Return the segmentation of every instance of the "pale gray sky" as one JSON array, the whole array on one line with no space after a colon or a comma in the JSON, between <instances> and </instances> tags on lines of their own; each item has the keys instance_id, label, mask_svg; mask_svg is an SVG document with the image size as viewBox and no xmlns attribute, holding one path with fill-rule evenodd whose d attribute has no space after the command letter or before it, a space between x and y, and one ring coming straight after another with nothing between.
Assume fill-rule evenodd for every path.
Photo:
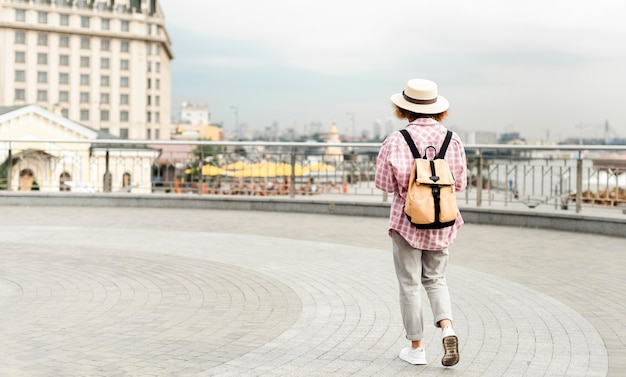
<instances>
[{"instance_id":1,"label":"pale gray sky","mask_svg":"<svg viewBox=\"0 0 626 377\"><path fill-rule=\"evenodd\" d=\"M257 129L264 128L276 120L282 128L295 126L300 128L313 121L322 122L328 130L335 120L342 133L350 133L352 112L358 129L372 130L373 122L391 117L390 94L401 91L410 78L425 78L438 82L440 94L447 97L451 102L449 125L464 131L518 131L528 138L544 138L549 130L552 138L572 136L602 137L605 120L622 138L626 136L626 3L620 0L529 0L522 2L487 0L377 0L318 0L309 2L290 0L161 0L175 55L172 67L173 95L175 100L192 99L208 103L214 121L222 121L227 131L235 128L234 106L238 108L239 121Z\"/></svg>"}]
</instances>

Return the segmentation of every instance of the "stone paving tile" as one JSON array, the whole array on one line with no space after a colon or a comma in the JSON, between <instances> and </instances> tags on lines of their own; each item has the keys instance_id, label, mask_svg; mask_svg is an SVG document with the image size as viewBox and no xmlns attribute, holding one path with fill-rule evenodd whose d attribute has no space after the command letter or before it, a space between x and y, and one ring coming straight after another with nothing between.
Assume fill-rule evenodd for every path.
<instances>
[{"instance_id":1,"label":"stone paving tile","mask_svg":"<svg viewBox=\"0 0 626 377\"><path fill-rule=\"evenodd\" d=\"M29 208L1 207L0 212L12 219L10 225L0 226L0 355L0 375L175 375L390 376L417 375L428 376L618 375L624 367L614 356L623 354L624 320L614 310L624 306L623 293L612 284L622 283L624 256L607 261L583 258L588 242L601 245L598 259L622 244L611 238L535 230L466 225L453 251L449 275L457 329L461 342L461 362L454 368L442 368L439 362L442 353L439 336L433 327L427 327L425 342L429 366L411 366L397 359L397 351L406 344L397 306L397 291L383 219L291 214L218 211L95 208ZM587 304L603 299L600 310ZM426 311L425 322L433 321Z\"/></svg>"}]
</instances>

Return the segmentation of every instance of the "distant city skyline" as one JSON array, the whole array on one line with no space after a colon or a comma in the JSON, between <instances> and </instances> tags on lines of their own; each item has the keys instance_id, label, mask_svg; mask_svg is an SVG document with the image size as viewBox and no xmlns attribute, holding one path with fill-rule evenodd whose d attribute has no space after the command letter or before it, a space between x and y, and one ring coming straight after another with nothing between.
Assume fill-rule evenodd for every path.
<instances>
[{"instance_id":1,"label":"distant city skyline","mask_svg":"<svg viewBox=\"0 0 626 377\"><path fill-rule=\"evenodd\" d=\"M626 137L626 47L620 42L626 38L626 26L622 19L626 5L616 0L600 0L592 3L536 0L515 4L482 0L469 3L458 0L436 2L393 0L387 2L321 1L304 3L275 0L265 2L239 1L226 2L189 0L182 6L172 0L161 0L175 58L172 62L172 113L176 111L184 99L208 105L214 122L222 123L226 132L235 132L236 123L247 124L250 129L263 130L277 122L281 129L292 128L301 129L313 122L320 122L329 130L334 120L342 134L352 134L353 118L356 135L366 130L372 134L375 122L387 123L391 117L395 129L403 125L393 117L389 96L404 89L407 79L421 77L437 81L441 93L451 101L450 116L444 124L464 131L519 132L531 139L563 139L574 136L603 137L606 120L617 136Z\"/></svg>"}]
</instances>

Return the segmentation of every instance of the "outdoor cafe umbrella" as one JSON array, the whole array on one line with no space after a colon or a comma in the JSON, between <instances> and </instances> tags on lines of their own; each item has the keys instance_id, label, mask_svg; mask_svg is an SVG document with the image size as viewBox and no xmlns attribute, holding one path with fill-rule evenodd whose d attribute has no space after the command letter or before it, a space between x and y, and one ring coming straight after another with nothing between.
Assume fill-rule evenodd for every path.
<instances>
[{"instance_id":1,"label":"outdoor cafe umbrella","mask_svg":"<svg viewBox=\"0 0 626 377\"><path fill-rule=\"evenodd\" d=\"M239 169L234 169L228 170L226 174L231 177L239 178L248 177L260 177L264 178L269 177L277 177L277 165L272 162L264 161L257 163L253 164L239 165L243 168Z\"/></svg>"},{"instance_id":2,"label":"outdoor cafe umbrella","mask_svg":"<svg viewBox=\"0 0 626 377\"><path fill-rule=\"evenodd\" d=\"M203 165L202 168L202 175L205 176L213 176L224 175L227 171L223 168L211 165Z\"/></svg>"},{"instance_id":3,"label":"outdoor cafe umbrella","mask_svg":"<svg viewBox=\"0 0 626 377\"><path fill-rule=\"evenodd\" d=\"M330 165L318 162L313 164L312 164L304 169L308 169L308 171L322 172L332 172L337 171L335 167Z\"/></svg>"}]
</instances>

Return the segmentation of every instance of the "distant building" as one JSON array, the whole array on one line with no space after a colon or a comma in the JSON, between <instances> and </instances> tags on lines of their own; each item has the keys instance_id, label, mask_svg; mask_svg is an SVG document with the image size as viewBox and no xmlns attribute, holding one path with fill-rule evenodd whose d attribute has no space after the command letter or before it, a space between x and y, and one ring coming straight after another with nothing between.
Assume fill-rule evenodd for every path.
<instances>
[{"instance_id":1,"label":"distant building","mask_svg":"<svg viewBox=\"0 0 626 377\"><path fill-rule=\"evenodd\" d=\"M170 62L173 58L170 39L166 30L163 13L156 0L0 0L0 106L36 104L49 110L58 109L64 117L98 130L103 130L117 137L133 139L168 139L170 135Z\"/></svg>"},{"instance_id":2,"label":"distant building","mask_svg":"<svg viewBox=\"0 0 626 377\"><path fill-rule=\"evenodd\" d=\"M477 131L473 132L467 132L467 139L463 141L466 144L496 144L498 139L496 132Z\"/></svg>"},{"instance_id":3,"label":"distant building","mask_svg":"<svg viewBox=\"0 0 626 377\"><path fill-rule=\"evenodd\" d=\"M187 102L183 102L181 106L180 115L180 124L201 125L206 125L210 123L210 115L209 111L208 106L197 105Z\"/></svg>"},{"instance_id":4,"label":"distant building","mask_svg":"<svg viewBox=\"0 0 626 377\"><path fill-rule=\"evenodd\" d=\"M327 146L324 153L323 161L329 163L335 162L339 162L343 161L343 149L339 146ZM326 143L333 144L340 144L341 142L336 124L333 123L329 136Z\"/></svg>"},{"instance_id":5,"label":"distant building","mask_svg":"<svg viewBox=\"0 0 626 377\"><path fill-rule=\"evenodd\" d=\"M180 124L173 125L171 138L175 140L204 140L221 141L224 139L222 127L217 125L210 125L210 114L207 106L196 105L183 101L180 112Z\"/></svg>"}]
</instances>

